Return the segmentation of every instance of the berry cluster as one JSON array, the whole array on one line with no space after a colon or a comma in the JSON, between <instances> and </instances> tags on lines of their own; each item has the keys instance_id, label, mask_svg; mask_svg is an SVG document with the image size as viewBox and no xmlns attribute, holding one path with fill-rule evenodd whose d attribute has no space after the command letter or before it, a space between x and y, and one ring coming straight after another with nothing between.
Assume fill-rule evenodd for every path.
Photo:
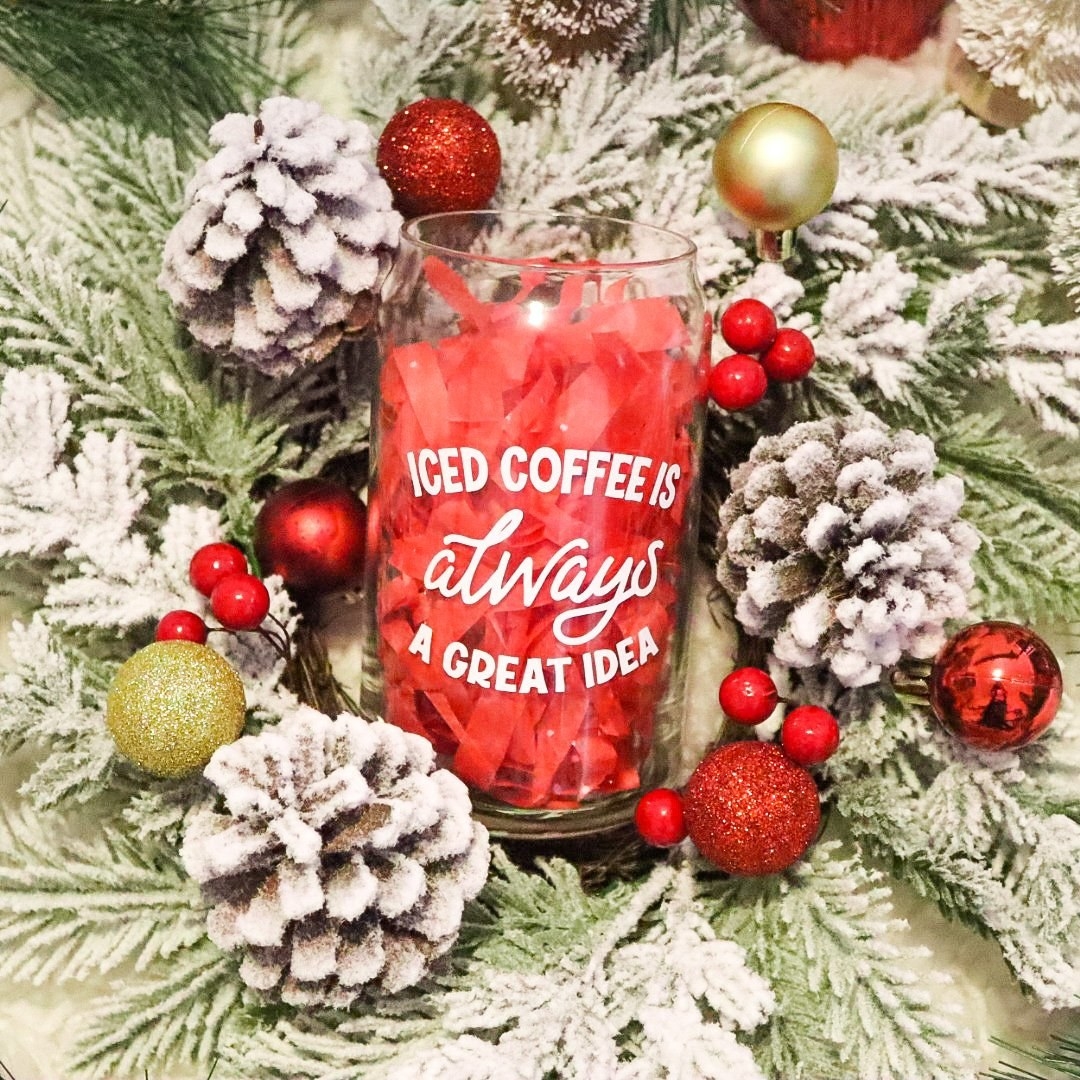
<instances>
[{"instance_id":1,"label":"berry cluster","mask_svg":"<svg viewBox=\"0 0 1080 1080\"><path fill-rule=\"evenodd\" d=\"M780 732L780 742L784 755L796 765L806 768L823 763L833 754L839 745L840 735L838 721L832 713L818 706L802 705L789 711L783 721ZM771 716L780 701L775 682L765 670L749 666L735 669L721 682L718 700L725 715L736 724L751 726L761 723ZM687 836L682 797L679 792L669 788L657 788L641 796L635 811L635 825L643 840L652 846L667 847L680 843Z\"/></svg>"},{"instance_id":2,"label":"berry cluster","mask_svg":"<svg viewBox=\"0 0 1080 1080\"><path fill-rule=\"evenodd\" d=\"M729 411L747 409L758 403L765 394L769 379L779 382L792 382L803 378L811 369L815 360L814 346L808 336L797 329L779 328L773 311L761 301L748 298L737 301L725 310L718 323L723 340L736 352L722 359L711 369L708 379L709 393L717 405Z\"/></svg>"},{"instance_id":3,"label":"berry cluster","mask_svg":"<svg viewBox=\"0 0 1080 1080\"><path fill-rule=\"evenodd\" d=\"M249 571L247 559L240 549L228 543L218 542L205 545L195 552L189 563L189 580L196 590L209 599L210 609L222 628L232 631L253 631L259 629L269 614L270 596L263 582ZM201 615L180 609L169 612L158 622L154 640L184 640L204 645L210 630Z\"/></svg>"}]
</instances>

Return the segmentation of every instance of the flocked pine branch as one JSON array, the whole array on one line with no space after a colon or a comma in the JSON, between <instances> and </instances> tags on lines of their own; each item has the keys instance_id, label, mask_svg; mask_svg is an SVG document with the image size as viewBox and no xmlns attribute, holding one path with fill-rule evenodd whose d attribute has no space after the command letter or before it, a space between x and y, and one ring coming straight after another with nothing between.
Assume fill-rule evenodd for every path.
<instances>
[{"instance_id":1,"label":"flocked pine branch","mask_svg":"<svg viewBox=\"0 0 1080 1080\"><path fill-rule=\"evenodd\" d=\"M40 986L114 972L123 965L140 974L159 960L168 963L201 940L205 931L203 910L197 887L184 874L174 852L150 841L134 841L101 823L84 838L73 835L61 838L53 821L25 813L0 819L0 977L6 982L25 982Z\"/></svg>"},{"instance_id":2,"label":"flocked pine branch","mask_svg":"<svg viewBox=\"0 0 1080 1080\"><path fill-rule=\"evenodd\" d=\"M1071 0L1052 0L1032 6L1012 0L960 0L958 7L960 22L959 46L973 63L996 85L1015 87L1020 96L1043 107L1052 102L1073 108L1080 103L1080 12Z\"/></svg>"},{"instance_id":3,"label":"flocked pine branch","mask_svg":"<svg viewBox=\"0 0 1080 1080\"><path fill-rule=\"evenodd\" d=\"M110 1080L114 1077L168 1072L172 1063L207 1074L217 1056L216 1044L239 1001L240 985L233 961L205 940L156 963L140 980L118 986L113 994L83 1012L79 1019L80 1038L71 1067L86 1080Z\"/></svg>"},{"instance_id":4,"label":"flocked pine branch","mask_svg":"<svg viewBox=\"0 0 1080 1080\"><path fill-rule=\"evenodd\" d=\"M1073 302L1075 308L1080 312L1080 202L1070 204L1062 209L1055 220L1049 250L1052 257L1052 267L1055 279L1064 286Z\"/></svg>"},{"instance_id":5,"label":"flocked pine branch","mask_svg":"<svg viewBox=\"0 0 1080 1080\"><path fill-rule=\"evenodd\" d=\"M854 834L873 851L889 858L898 875L948 913L994 936L1018 980L1048 1009L1074 1005L1080 994L1080 824L1063 815L1046 812L1020 796L1024 760L1015 753L982 753L970 750L932 724L924 709L899 710L878 704L874 724L885 745L893 744L892 754L866 765L856 757L866 740L853 737L830 769L837 782L834 798ZM866 715L865 703L852 704L851 728L856 731ZM1057 722L1072 727L1076 718L1067 712ZM1040 748L1022 752L1028 758Z\"/></svg>"},{"instance_id":6,"label":"flocked pine branch","mask_svg":"<svg viewBox=\"0 0 1080 1080\"><path fill-rule=\"evenodd\" d=\"M927 951L903 941L906 924L894 916L882 872L868 868L857 852L845 854L837 841L820 841L790 874L768 878L719 881L712 887L712 920L718 932L743 944L752 967L770 979L778 999L775 1015L767 1029L754 1040L755 1055L769 1077L784 1080L819 1080L824 1077L857 1076L862 1080L894 1080L898 1077L943 1080L974 1076L976 1059L969 1036L946 1016L922 977L912 969L912 961Z\"/></svg>"}]
</instances>

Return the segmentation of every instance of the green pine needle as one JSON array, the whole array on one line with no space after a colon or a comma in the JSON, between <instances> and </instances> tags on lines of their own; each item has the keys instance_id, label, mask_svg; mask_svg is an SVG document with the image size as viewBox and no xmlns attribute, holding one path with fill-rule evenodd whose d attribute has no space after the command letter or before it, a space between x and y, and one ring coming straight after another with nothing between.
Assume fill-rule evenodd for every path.
<instances>
[{"instance_id":1,"label":"green pine needle","mask_svg":"<svg viewBox=\"0 0 1080 1080\"><path fill-rule=\"evenodd\" d=\"M1022 1048L1000 1040L994 1040L1010 1053L1026 1058L1035 1063L1039 1071L1032 1071L1024 1067L1004 1062L985 1075L987 1080L1056 1080L1060 1077L1080 1078L1080 1025L1075 1034L1054 1036L1049 1046L1038 1049Z\"/></svg>"},{"instance_id":2,"label":"green pine needle","mask_svg":"<svg viewBox=\"0 0 1080 1080\"><path fill-rule=\"evenodd\" d=\"M15 70L70 115L108 117L141 129L172 135L180 144L188 141L188 132L202 130L217 117L242 106L246 93L262 96L272 89L271 80L258 63L257 44L251 33L252 13L275 6L271 0L19 0L8 5L0 24L0 61Z\"/></svg>"}]
</instances>

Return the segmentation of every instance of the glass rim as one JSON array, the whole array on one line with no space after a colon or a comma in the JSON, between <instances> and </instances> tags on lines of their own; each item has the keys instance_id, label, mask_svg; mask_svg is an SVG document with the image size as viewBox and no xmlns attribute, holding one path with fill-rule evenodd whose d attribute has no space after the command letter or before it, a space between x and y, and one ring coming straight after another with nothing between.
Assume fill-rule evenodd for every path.
<instances>
[{"instance_id":1,"label":"glass rim","mask_svg":"<svg viewBox=\"0 0 1080 1080\"><path fill-rule=\"evenodd\" d=\"M401 238L418 248L432 254L503 266L541 269L549 272L589 274L638 271L644 269L669 266L694 258L698 247L689 237L670 229L648 223L599 214L496 209L488 209L436 212L409 219L401 227ZM651 234L679 243L681 250L669 255L644 259L619 259L589 264L554 261L540 256L515 258L464 250L458 247L422 239L413 230L424 223L455 218L479 220L485 217L574 225L593 222Z\"/></svg>"}]
</instances>

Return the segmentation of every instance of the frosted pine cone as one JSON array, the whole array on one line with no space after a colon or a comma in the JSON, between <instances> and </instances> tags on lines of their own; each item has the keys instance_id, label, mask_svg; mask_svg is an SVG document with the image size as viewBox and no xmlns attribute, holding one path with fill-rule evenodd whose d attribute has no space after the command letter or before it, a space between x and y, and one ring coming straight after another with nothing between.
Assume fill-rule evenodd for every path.
<instances>
[{"instance_id":1,"label":"frosted pine cone","mask_svg":"<svg viewBox=\"0 0 1080 1080\"><path fill-rule=\"evenodd\" d=\"M324 115L317 104L280 96L263 102L258 117L237 113L226 116L210 129L210 143L222 148L197 171L186 192L185 211L167 238L159 286L167 292L194 338L206 348L234 354L267 374L278 375L323 358L337 345L354 311L371 301L380 270L380 254L396 249L401 218L391 207L392 195L374 166L374 138L365 124Z\"/></svg>"},{"instance_id":2,"label":"frosted pine cone","mask_svg":"<svg viewBox=\"0 0 1080 1080\"><path fill-rule=\"evenodd\" d=\"M499 56L506 81L520 91L540 96L556 92L562 88L571 69L590 56L603 57L618 65L643 38L650 5L642 0L493 0L492 54Z\"/></svg>"},{"instance_id":3,"label":"frosted pine cone","mask_svg":"<svg viewBox=\"0 0 1080 1080\"><path fill-rule=\"evenodd\" d=\"M825 665L844 687L870 684L905 654L920 658L933 657L945 640L944 622L967 614L967 593L975 579L969 561L979 542L973 528L956 518L963 501L963 482L955 475L934 479L936 456L931 439L906 430L890 434L875 422L849 419L799 423L783 434L758 441L747 462L732 472L732 493L721 508L718 579L734 601L736 618L750 635L771 639L773 655L780 663L800 669Z\"/></svg>"},{"instance_id":4,"label":"frosted pine cone","mask_svg":"<svg viewBox=\"0 0 1080 1080\"><path fill-rule=\"evenodd\" d=\"M207 934L220 948L247 950L239 972L247 985L294 1005L349 1006L368 985L393 993L417 982L457 938L464 904L478 894L486 877L489 855L486 829L472 820L466 786L448 771L434 768L434 753L427 740L389 725L344 714L335 719L302 705L281 723L219 749L204 772L221 791L225 813L203 807L190 821L182 847L183 863L212 905Z\"/></svg>"}]
</instances>

